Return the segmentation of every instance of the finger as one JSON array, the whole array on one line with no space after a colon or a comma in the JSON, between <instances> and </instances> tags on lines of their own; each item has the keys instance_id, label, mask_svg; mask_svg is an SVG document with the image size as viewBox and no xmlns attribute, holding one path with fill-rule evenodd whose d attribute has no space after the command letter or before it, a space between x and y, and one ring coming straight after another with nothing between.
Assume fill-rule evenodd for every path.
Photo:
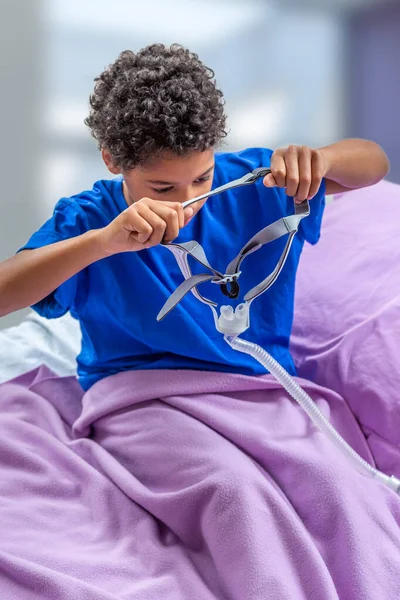
<instances>
[{"instance_id":1,"label":"finger","mask_svg":"<svg viewBox=\"0 0 400 600\"><path fill-rule=\"evenodd\" d=\"M163 240L161 241L169 242L178 237L180 229L184 226L193 214L194 212L193 208L189 207L185 210L180 203L168 203L164 201L159 201L161 202L154 201L150 207L166 224Z\"/></svg>"},{"instance_id":2,"label":"finger","mask_svg":"<svg viewBox=\"0 0 400 600\"><path fill-rule=\"evenodd\" d=\"M175 205L171 207L165 205L167 204L163 201L154 206L154 211L168 224L165 232L164 241L171 241L178 237L180 229L185 226L188 220L193 216L194 212L192 207L183 208L181 204ZM178 205L178 210L176 210Z\"/></svg>"},{"instance_id":3,"label":"finger","mask_svg":"<svg viewBox=\"0 0 400 600\"><path fill-rule=\"evenodd\" d=\"M323 159L321 155L318 151L314 151L312 157L312 179L308 196L308 200L309 199L313 198L317 193L320 187L324 173L324 163Z\"/></svg>"},{"instance_id":4,"label":"finger","mask_svg":"<svg viewBox=\"0 0 400 600\"><path fill-rule=\"evenodd\" d=\"M166 227L163 240L168 242L172 241L179 236L180 226L178 215L173 209L168 209L173 212L161 211L159 214L161 218L165 221Z\"/></svg>"},{"instance_id":5,"label":"finger","mask_svg":"<svg viewBox=\"0 0 400 600\"><path fill-rule=\"evenodd\" d=\"M186 217L186 213L187 209L184 209L181 203L165 201L160 201L162 202L157 202L157 206L159 204L162 206L166 206L172 209L177 212L178 218L179 228L182 228L184 225ZM190 217L193 213L193 209L191 209L191 213Z\"/></svg>"},{"instance_id":6,"label":"finger","mask_svg":"<svg viewBox=\"0 0 400 600\"><path fill-rule=\"evenodd\" d=\"M188 207L184 209L184 227L193 215L194 213L194 211L192 207Z\"/></svg>"},{"instance_id":7,"label":"finger","mask_svg":"<svg viewBox=\"0 0 400 600\"><path fill-rule=\"evenodd\" d=\"M163 237L162 239L165 241L171 241L177 237L178 237L180 228L180 221L184 220L183 211L179 214L181 215L179 218L178 211L173 207L167 206L165 202L157 202L149 207L157 216L161 218L165 225Z\"/></svg>"},{"instance_id":8,"label":"finger","mask_svg":"<svg viewBox=\"0 0 400 600\"><path fill-rule=\"evenodd\" d=\"M156 205L160 204L161 208L164 206L168 206L177 212L179 223L179 229L183 228L189 220L194 214L194 210L191 206L184 208L181 203L177 203L162 201ZM168 235L168 241L171 241L176 238L179 233L179 231L175 236L171 238ZM155 213L159 210L155 208ZM160 216L163 215L159 212Z\"/></svg>"},{"instance_id":9,"label":"finger","mask_svg":"<svg viewBox=\"0 0 400 600\"><path fill-rule=\"evenodd\" d=\"M264 186L271 188L275 187L278 185L277 182L272 174L273 173L271 173L264 177L263 182Z\"/></svg>"},{"instance_id":10,"label":"finger","mask_svg":"<svg viewBox=\"0 0 400 600\"><path fill-rule=\"evenodd\" d=\"M299 153L298 149L294 146L289 146L286 153L285 157L286 169L286 192L287 196L293 197L297 195L299 183Z\"/></svg>"},{"instance_id":11,"label":"finger","mask_svg":"<svg viewBox=\"0 0 400 600\"><path fill-rule=\"evenodd\" d=\"M300 203L307 199L309 194L311 184L312 176L312 166L311 162L312 158L311 149L307 147L303 147L299 153L298 157L299 175L299 183L297 192L295 195L295 202Z\"/></svg>"},{"instance_id":12,"label":"finger","mask_svg":"<svg viewBox=\"0 0 400 600\"><path fill-rule=\"evenodd\" d=\"M153 207L147 206L145 203L141 204L137 203L137 210L141 217L143 217L152 228L152 233L145 244L149 247L157 245L164 239L167 229L167 222L158 214L153 209ZM166 206L164 209L169 211L175 215L176 231L179 231L177 214Z\"/></svg>"},{"instance_id":13,"label":"finger","mask_svg":"<svg viewBox=\"0 0 400 600\"><path fill-rule=\"evenodd\" d=\"M123 225L125 229L132 233L134 238L141 244L146 244L150 238L153 232L153 229L149 222L144 218L137 212L136 207L133 206L128 209L125 212L124 224Z\"/></svg>"},{"instance_id":14,"label":"finger","mask_svg":"<svg viewBox=\"0 0 400 600\"><path fill-rule=\"evenodd\" d=\"M193 215L194 211L192 207L188 207L184 208L181 203L166 201L158 201L152 200L148 198L144 198L141 202L144 202L158 214L163 215L158 211L158 207L164 207L166 206L176 211L177 215L178 215L179 229L183 228L189 220Z\"/></svg>"},{"instance_id":15,"label":"finger","mask_svg":"<svg viewBox=\"0 0 400 600\"><path fill-rule=\"evenodd\" d=\"M271 160L271 173L278 187L282 188L286 187L286 168L285 161L283 157L278 150L272 154Z\"/></svg>"}]
</instances>

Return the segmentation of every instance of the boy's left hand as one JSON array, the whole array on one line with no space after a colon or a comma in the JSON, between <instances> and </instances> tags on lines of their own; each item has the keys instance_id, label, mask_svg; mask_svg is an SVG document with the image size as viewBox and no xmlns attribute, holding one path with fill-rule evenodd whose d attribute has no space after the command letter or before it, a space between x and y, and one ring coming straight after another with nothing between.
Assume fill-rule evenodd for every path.
<instances>
[{"instance_id":1,"label":"boy's left hand","mask_svg":"<svg viewBox=\"0 0 400 600\"><path fill-rule=\"evenodd\" d=\"M327 166L326 161L321 150L317 150L306 146L297 146L291 145L287 148L276 149L271 158L271 173L264 178L263 182L266 187L275 187L286 188L286 194L294 199L296 203L300 203L307 199L310 200L318 191L322 181L327 172Z\"/></svg>"}]
</instances>

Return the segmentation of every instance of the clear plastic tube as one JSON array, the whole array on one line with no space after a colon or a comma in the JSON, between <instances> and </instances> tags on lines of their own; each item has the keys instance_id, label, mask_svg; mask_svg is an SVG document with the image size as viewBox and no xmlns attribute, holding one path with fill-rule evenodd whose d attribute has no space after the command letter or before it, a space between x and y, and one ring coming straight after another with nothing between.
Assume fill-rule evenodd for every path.
<instances>
[{"instance_id":1,"label":"clear plastic tube","mask_svg":"<svg viewBox=\"0 0 400 600\"><path fill-rule=\"evenodd\" d=\"M313 422L336 446L353 464L358 470L364 474L379 480L400 495L400 480L393 476L389 476L381 472L373 467L358 454L344 439L336 430L326 418L311 398L294 380L272 356L267 353L264 349L257 345L237 337L226 336L223 338L232 348L250 355L255 359L268 371L272 374L288 393L289 395L299 403Z\"/></svg>"}]
</instances>

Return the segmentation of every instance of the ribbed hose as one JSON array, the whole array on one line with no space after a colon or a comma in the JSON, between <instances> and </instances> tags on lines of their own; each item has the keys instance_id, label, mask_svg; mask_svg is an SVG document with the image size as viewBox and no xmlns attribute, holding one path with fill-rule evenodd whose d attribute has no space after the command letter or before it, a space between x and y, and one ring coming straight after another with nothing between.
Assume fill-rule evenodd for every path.
<instances>
[{"instance_id":1,"label":"ribbed hose","mask_svg":"<svg viewBox=\"0 0 400 600\"><path fill-rule=\"evenodd\" d=\"M267 353L264 349L257 345L237 337L224 336L225 341L234 349L247 354L251 356L259 362L266 370L270 372L288 393L291 397L297 401L313 422L336 446L353 464L360 472L371 477L378 479L400 495L400 480L393 476L390 477L374 468L360 456L354 450L335 429L319 409L315 403L310 397L293 379L273 357Z\"/></svg>"}]
</instances>

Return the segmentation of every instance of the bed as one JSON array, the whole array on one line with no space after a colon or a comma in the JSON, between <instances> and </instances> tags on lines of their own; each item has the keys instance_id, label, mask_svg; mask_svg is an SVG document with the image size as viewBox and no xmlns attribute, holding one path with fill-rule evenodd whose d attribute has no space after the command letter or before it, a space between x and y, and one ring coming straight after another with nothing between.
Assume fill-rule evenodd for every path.
<instances>
[{"instance_id":1,"label":"bed","mask_svg":"<svg viewBox=\"0 0 400 600\"><path fill-rule=\"evenodd\" d=\"M205 600L368 599L400 598L400 496L358 473L313 426L270 377L250 378L236 375L152 372L122 373L100 383L84 395L75 379L75 357L80 347L79 325L69 315L50 322L31 313L19 326L0 332L0 499L2 530L0 542L0 595L1 599L148 600ZM400 187L386 181L375 186L338 197L327 207L321 243L304 249L297 285L292 348L301 383L321 409L360 455L383 471L400 477L400 267L400 255L396 219L400 198Z\"/></svg>"}]
</instances>

